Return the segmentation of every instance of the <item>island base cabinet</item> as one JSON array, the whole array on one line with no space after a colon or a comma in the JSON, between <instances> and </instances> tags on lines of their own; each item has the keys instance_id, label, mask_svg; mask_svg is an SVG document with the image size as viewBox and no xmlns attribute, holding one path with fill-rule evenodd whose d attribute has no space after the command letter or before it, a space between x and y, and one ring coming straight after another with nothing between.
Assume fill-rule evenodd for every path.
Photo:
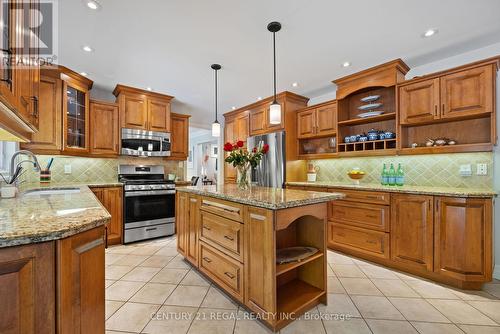
<instances>
[{"instance_id":1,"label":"island base cabinet","mask_svg":"<svg viewBox=\"0 0 500 334\"><path fill-rule=\"evenodd\" d=\"M105 230L106 238L106 246L118 244L122 244L123 240L123 200L123 187L107 187L105 188L97 187L91 189L95 196L111 215L112 216L110 222L106 224Z\"/></svg>"},{"instance_id":2,"label":"island base cabinet","mask_svg":"<svg viewBox=\"0 0 500 334\"><path fill-rule=\"evenodd\" d=\"M468 284L473 289L476 282L480 284L486 281L490 281L492 277L492 201L487 199L435 197L435 228L434 237L435 241L434 248L434 271L441 275L462 281L465 288Z\"/></svg>"},{"instance_id":3,"label":"island base cabinet","mask_svg":"<svg viewBox=\"0 0 500 334\"><path fill-rule=\"evenodd\" d=\"M103 226L57 241L57 265L59 269L57 275L58 294L57 295L58 333L87 334L105 334L105 275L104 226Z\"/></svg>"},{"instance_id":4,"label":"island base cabinet","mask_svg":"<svg viewBox=\"0 0 500 334\"><path fill-rule=\"evenodd\" d=\"M0 250L0 333L7 334L15 334L19 333L28 334L44 334L55 333L55 282L54 259L55 249L53 241L45 243L7 248Z\"/></svg>"}]
</instances>

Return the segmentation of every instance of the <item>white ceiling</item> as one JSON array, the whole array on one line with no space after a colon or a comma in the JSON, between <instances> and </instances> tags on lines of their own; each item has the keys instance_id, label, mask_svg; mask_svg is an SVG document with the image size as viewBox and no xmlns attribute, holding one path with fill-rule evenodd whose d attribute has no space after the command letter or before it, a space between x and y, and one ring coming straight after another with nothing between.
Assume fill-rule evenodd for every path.
<instances>
[{"instance_id":1,"label":"white ceiling","mask_svg":"<svg viewBox=\"0 0 500 334\"><path fill-rule=\"evenodd\" d=\"M150 86L156 91L176 96L175 111L192 115L192 124L209 125L213 120L213 72L209 65L215 62L222 64L219 89L220 113L254 102L258 96L272 95L272 53L271 34L266 30L267 23L274 20L281 21L283 28L277 35L278 76L278 91L290 90L313 98L333 89L331 80L392 59L400 57L412 67L500 41L500 0L360 0L356 1L318 0L101 0L102 8L98 11L89 10L81 0L59 0L59 62L77 71L86 71L97 87L112 90L117 83L146 88ZM420 35L429 28L439 28L439 34L426 40ZM89 54L82 51L82 45L91 45L95 51ZM350 68L342 68L340 64L345 61L353 62ZM294 82L300 83L296 89L290 85Z\"/></svg>"}]
</instances>

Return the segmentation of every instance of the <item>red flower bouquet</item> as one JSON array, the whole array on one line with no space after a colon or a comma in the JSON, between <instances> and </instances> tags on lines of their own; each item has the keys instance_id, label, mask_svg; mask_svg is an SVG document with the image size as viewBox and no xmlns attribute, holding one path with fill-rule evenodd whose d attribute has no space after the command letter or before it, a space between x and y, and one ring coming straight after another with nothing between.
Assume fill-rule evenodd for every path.
<instances>
[{"instance_id":1,"label":"red flower bouquet","mask_svg":"<svg viewBox=\"0 0 500 334\"><path fill-rule=\"evenodd\" d=\"M266 144L255 147L250 151L244 147L244 141L239 140L234 144L227 142L224 146L224 151L229 153L225 159L225 162L230 164L237 169L237 184L240 189L247 189L250 185L250 171L251 167L255 168L260 162L263 157L269 150L269 145Z\"/></svg>"}]
</instances>

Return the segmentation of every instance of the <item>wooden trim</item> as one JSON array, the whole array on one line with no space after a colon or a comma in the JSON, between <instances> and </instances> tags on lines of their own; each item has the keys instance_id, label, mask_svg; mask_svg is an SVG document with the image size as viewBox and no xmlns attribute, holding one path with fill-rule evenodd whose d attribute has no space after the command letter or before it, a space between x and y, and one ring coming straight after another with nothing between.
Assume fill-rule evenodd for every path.
<instances>
[{"instance_id":1,"label":"wooden trim","mask_svg":"<svg viewBox=\"0 0 500 334\"><path fill-rule=\"evenodd\" d=\"M86 86L89 91L93 86L93 81L66 67L61 65L49 65L40 68L41 75L53 77L59 79L66 81L69 79L72 79L68 81L75 81L79 82L85 86Z\"/></svg>"},{"instance_id":2,"label":"wooden trim","mask_svg":"<svg viewBox=\"0 0 500 334\"><path fill-rule=\"evenodd\" d=\"M166 94L163 94L137 88L124 85L118 83L113 91L113 96L114 94L117 98L121 93L129 93L141 95L146 96L150 98L157 98L170 101L170 100L174 99L174 97Z\"/></svg>"},{"instance_id":3,"label":"wooden trim","mask_svg":"<svg viewBox=\"0 0 500 334\"><path fill-rule=\"evenodd\" d=\"M304 216L311 216L317 219L322 220L327 216L327 203L319 203L321 204L316 204L280 210L276 212L275 216L276 228L275 226L276 231L282 230L286 228L297 219Z\"/></svg>"}]
</instances>

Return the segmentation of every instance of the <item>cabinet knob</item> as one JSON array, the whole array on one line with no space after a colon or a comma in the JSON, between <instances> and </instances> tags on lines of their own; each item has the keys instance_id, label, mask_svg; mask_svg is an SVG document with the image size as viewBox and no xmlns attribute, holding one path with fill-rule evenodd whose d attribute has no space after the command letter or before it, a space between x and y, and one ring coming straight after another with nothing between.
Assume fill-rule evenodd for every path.
<instances>
[{"instance_id":1,"label":"cabinet knob","mask_svg":"<svg viewBox=\"0 0 500 334\"><path fill-rule=\"evenodd\" d=\"M225 234L224 238L231 241L234 241L234 238L231 237L226 235Z\"/></svg>"},{"instance_id":2,"label":"cabinet knob","mask_svg":"<svg viewBox=\"0 0 500 334\"><path fill-rule=\"evenodd\" d=\"M203 260L209 263L210 263L213 261L207 257L203 257Z\"/></svg>"},{"instance_id":3,"label":"cabinet knob","mask_svg":"<svg viewBox=\"0 0 500 334\"><path fill-rule=\"evenodd\" d=\"M231 279L234 279L235 277L236 276L228 272L225 272L224 274Z\"/></svg>"}]
</instances>

